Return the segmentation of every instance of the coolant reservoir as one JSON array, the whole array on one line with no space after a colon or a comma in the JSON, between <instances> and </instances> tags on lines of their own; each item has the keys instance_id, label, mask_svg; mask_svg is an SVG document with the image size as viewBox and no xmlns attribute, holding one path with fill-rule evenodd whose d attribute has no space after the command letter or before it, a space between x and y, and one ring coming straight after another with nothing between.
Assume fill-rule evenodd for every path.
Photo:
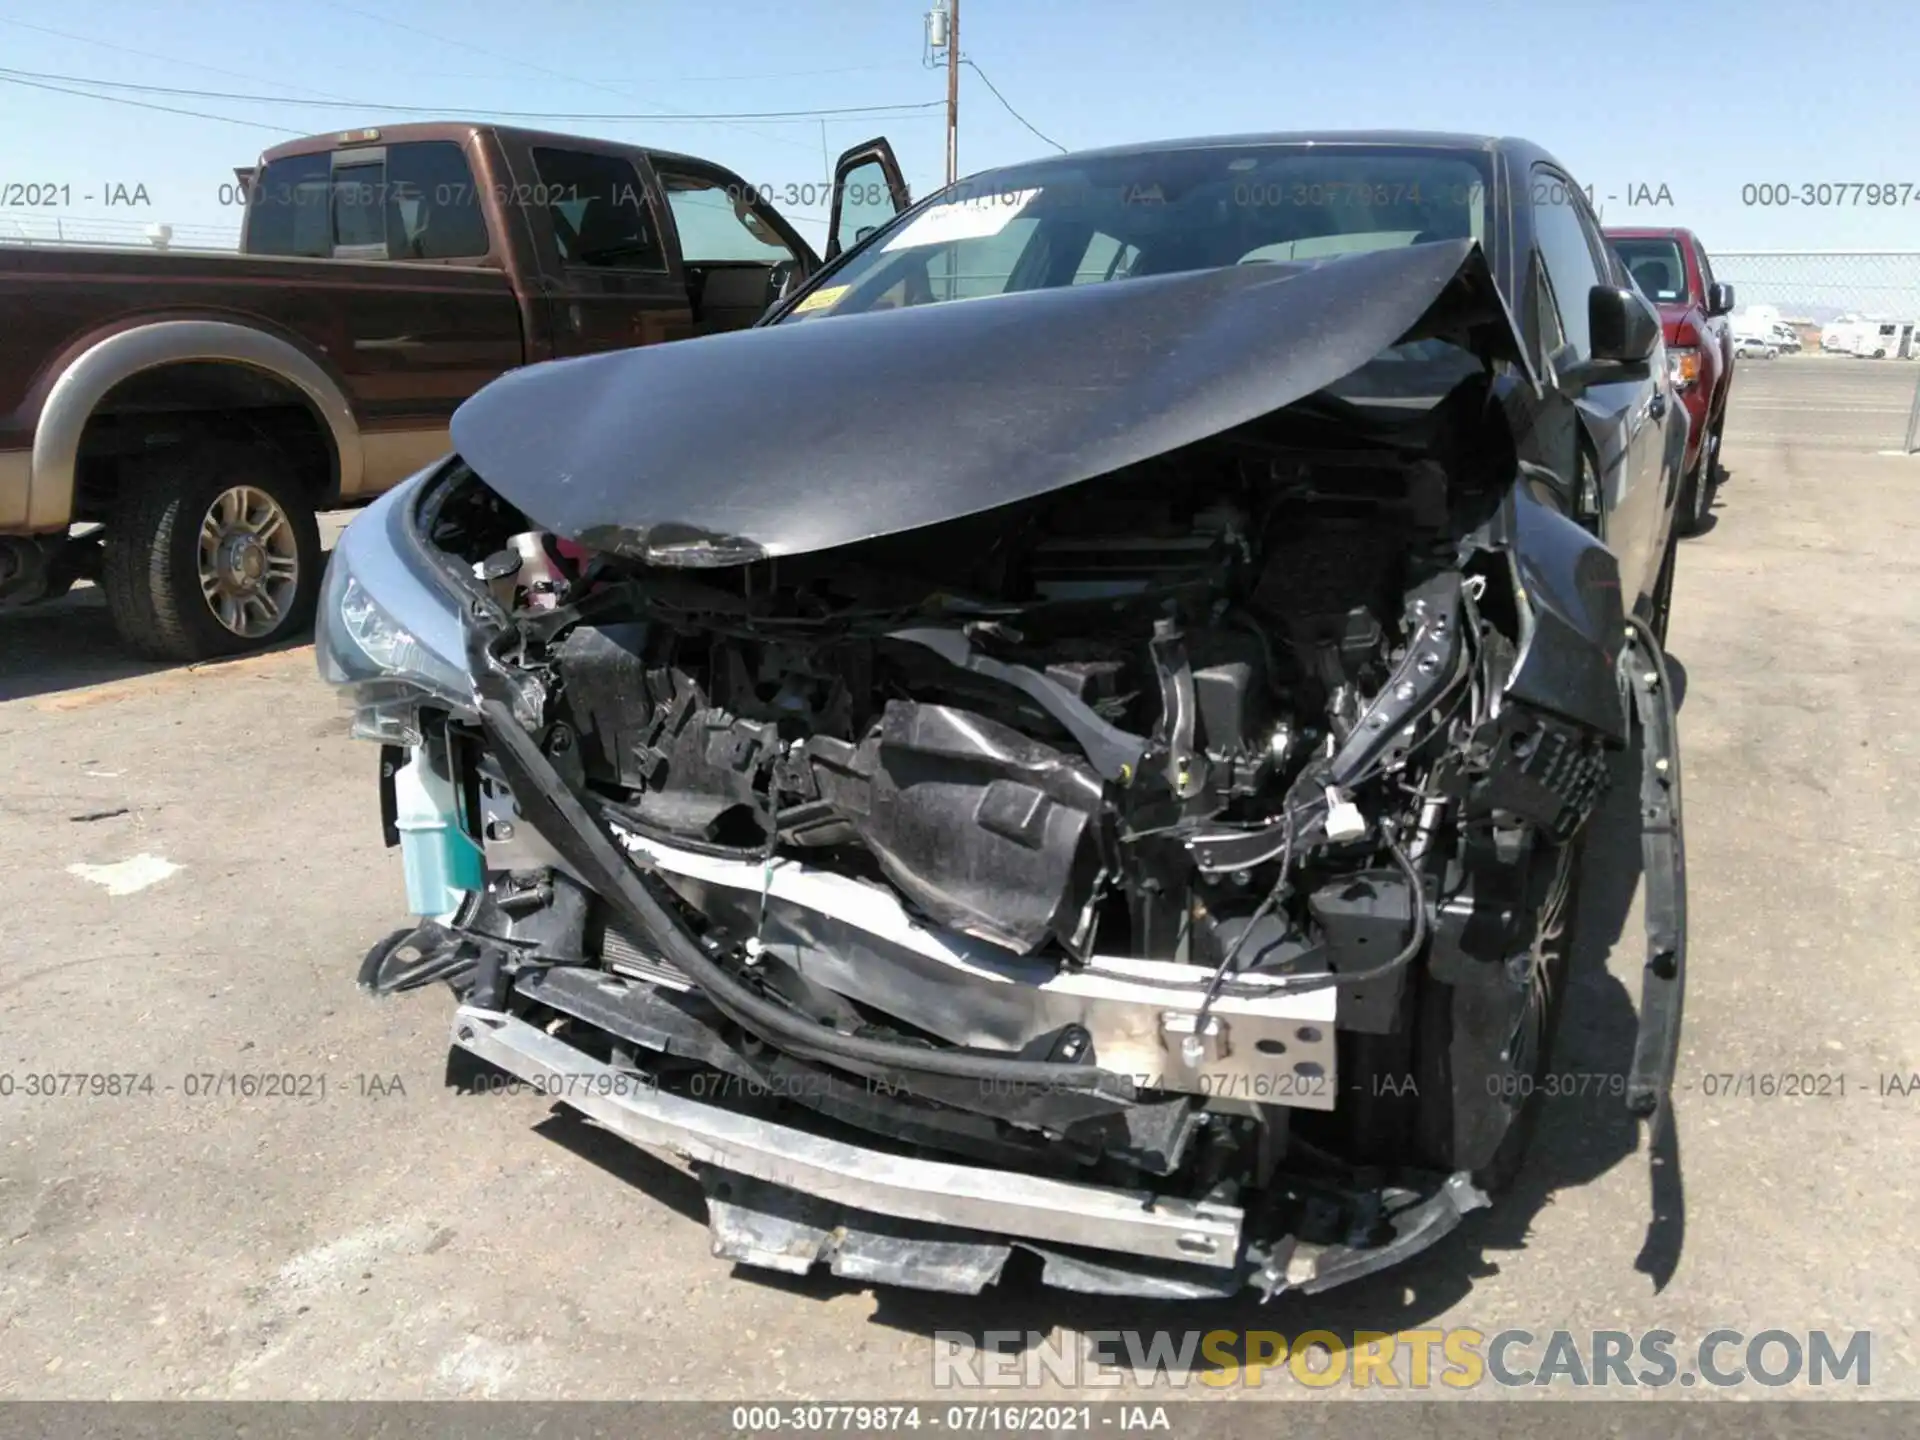
<instances>
[{"instance_id":1,"label":"coolant reservoir","mask_svg":"<svg viewBox=\"0 0 1920 1440\"><path fill-rule=\"evenodd\" d=\"M444 735L430 735L423 743L410 747L408 761L395 772L396 829L399 833L409 911L419 916L446 921L453 919L468 893L478 891L485 880L481 849L461 824L458 795L451 776Z\"/></svg>"}]
</instances>

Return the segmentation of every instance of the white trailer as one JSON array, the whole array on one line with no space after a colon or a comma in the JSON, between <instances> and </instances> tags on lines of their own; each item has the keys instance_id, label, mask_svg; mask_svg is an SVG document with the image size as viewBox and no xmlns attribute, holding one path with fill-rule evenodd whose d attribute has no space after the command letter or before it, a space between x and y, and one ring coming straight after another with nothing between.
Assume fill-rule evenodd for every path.
<instances>
[{"instance_id":1,"label":"white trailer","mask_svg":"<svg viewBox=\"0 0 1920 1440\"><path fill-rule=\"evenodd\" d=\"M1863 321L1854 329L1851 353L1854 357L1879 359L1888 358L1908 359L1913 347L1914 321Z\"/></svg>"}]
</instances>

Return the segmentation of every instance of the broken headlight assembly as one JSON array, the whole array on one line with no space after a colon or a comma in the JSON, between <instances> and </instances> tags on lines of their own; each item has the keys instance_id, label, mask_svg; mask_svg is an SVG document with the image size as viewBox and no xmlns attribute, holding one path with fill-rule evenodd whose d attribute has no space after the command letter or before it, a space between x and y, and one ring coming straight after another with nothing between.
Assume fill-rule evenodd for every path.
<instances>
[{"instance_id":1,"label":"broken headlight assembly","mask_svg":"<svg viewBox=\"0 0 1920 1440\"><path fill-rule=\"evenodd\" d=\"M419 745L421 706L468 714L473 708L471 684L461 661L463 624L459 603L436 578L410 530L410 513L427 471L383 497L352 523L338 542L328 568L316 625L316 660L321 677L338 688L353 717L354 736L399 745Z\"/></svg>"}]
</instances>

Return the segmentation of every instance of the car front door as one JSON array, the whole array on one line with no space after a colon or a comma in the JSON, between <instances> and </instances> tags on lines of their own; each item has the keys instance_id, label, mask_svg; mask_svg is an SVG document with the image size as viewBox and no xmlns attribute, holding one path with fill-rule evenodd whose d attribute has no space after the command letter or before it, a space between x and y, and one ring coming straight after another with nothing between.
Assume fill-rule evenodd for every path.
<instances>
[{"instance_id":1,"label":"car front door","mask_svg":"<svg viewBox=\"0 0 1920 1440\"><path fill-rule=\"evenodd\" d=\"M1597 224L1586 210L1583 195L1565 175L1547 166L1535 166L1527 194L1538 261L1537 278L1544 281L1542 329L1560 342L1545 357L1552 382L1574 401L1588 449L1579 463L1592 466L1599 502L1600 533L1619 562L1623 604L1629 611L1656 582L1670 506L1664 477L1668 425L1685 423L1683 410L1671 404L1662 380L1664 353L1656 350L1655 364L1630 366L1595 362L1589 317L1592 291L1598 286L1631 285L1624 273L1616 275Z\"/></svg>"}]
</instances>

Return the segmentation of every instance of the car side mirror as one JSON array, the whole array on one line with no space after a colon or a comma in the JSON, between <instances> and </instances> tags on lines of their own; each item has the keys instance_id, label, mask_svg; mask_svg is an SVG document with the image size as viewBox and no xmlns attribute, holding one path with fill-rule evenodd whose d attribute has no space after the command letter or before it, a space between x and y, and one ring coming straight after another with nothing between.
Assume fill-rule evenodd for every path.
<instances>
[{"instance_id":1,"label":"car side mirror","mask_svg":"<svg viewBox=\"0 0 1920 1440\"><path fill-rule=\"evenodd\" d=\"M1589 292L1589 327L1593 360L1632 364L1645 363L1661 340L1662 329L1657 310L1634 289L1597 284Z\"/></svg>"},{"instance_id":2,"label":"car side mirror","mask_svg":"<svg viewBox=\"0 0 1920 1440\"><path fill-rule=\"evenodd\" d=\"M1728 314L1733 310L1735 303L1733 286L1722 282L1716 282L1708 287L1707 312L1710 318Z\"/></svg>"}]
</instances>

